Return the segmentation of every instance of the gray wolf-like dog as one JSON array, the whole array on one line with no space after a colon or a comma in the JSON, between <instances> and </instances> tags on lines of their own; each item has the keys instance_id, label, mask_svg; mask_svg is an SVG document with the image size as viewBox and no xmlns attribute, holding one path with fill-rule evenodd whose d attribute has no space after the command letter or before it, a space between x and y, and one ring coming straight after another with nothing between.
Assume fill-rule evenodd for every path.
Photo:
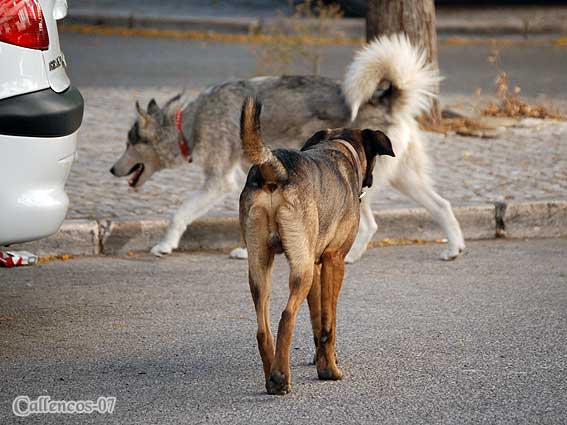
<instances>
[{"instance_id":1,"label":"gray wolf-like dog","mask_svg":"<svg viewBox=\"0 0 567 425\"><path fill-rule=\"evenodd\" d=\"M455 259L465 246L461 230L449 202L435 192L429 173L430 168L416 117L428 108L440 78L436 70L428 65L423 51L411 45L405 35L397 34L378 38L357 52L342 83L319 76L258 77L247 80L228 82L209 88L190 101L179 94L160 108L153 98L145 111L137 104L137 118L129 132L126 150L110 170L117 178L130 175L129 186L140 188L154 173L163 169L195 163L201 165L205 175L203 186L187 194L187 198L174 214L164 238L150 250L156 255L168 254L177 248L181 237L189 224L204 214L228 193L240 191L244 178L244 171L250 164L243 155L239 139L240 111L244 99L249 96L257 97L264 105L261 121L264 139L270 147L299 148L304 141L318 130L343 127L381 129L391 139L396 157L381 157L377 159L377 167L372 188L362 200L360 225L356 239L347 257L346 262L354 262L362 256L377 229L377 225L371 209L371 201L381 187L390 185L426 208L443 229L449 244L440 257L445 260ZM239 248L230 253L234 258L246 258L246 250Z\"/></svg>"},{"instance_id":2,"label":"gray wolf-like dog","mask_svg":"<svg viewBox=\"0 0 567 425\"><path fill-rule=\"evenodd\" d=\"M249 284L257 316L257 340L264 371L266 388L269 394L286 394L291 390L290 349L297 312L304 299L308 299L316 352L315 363L320 380L340 380L343 374L337 366L334 348L336 336L336 307L344 273L345 259L356 237L360 215L360 198L363 188L371 186L376 155L394 156L390 139L380 131L352 129L321 130L307 141L301 150L278 149L270 150L262 141L260 118L261 104L248 97L242 108L241 137L244 154L253 164L240 197L239 219L243 239L248 250ZM274 256L284 252L290 267L289 284L290 292L287 304L279 322L276 345L270 329L269 305Z\"/></svg>"}]
</instances>

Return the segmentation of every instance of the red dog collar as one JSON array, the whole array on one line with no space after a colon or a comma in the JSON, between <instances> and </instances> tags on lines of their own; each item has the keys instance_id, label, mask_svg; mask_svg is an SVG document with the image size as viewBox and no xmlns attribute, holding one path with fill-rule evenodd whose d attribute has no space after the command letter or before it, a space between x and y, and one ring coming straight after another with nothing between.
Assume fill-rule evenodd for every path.
<instances>
[{"instance_id":1,"label":"red dog collar","mask_svg":"<svg viewBox=\"0 0 567 425\"><path fill-rule=\"evenodd\" d=\"M183 109L178 109L176 113L176 124L179 134L179 139L178 141L180 150L185 159L190 163L192 162L192 158L190 148L189 150L188 144L183 132L182 125L182 115Z\"/></svg>"}]
</instances>

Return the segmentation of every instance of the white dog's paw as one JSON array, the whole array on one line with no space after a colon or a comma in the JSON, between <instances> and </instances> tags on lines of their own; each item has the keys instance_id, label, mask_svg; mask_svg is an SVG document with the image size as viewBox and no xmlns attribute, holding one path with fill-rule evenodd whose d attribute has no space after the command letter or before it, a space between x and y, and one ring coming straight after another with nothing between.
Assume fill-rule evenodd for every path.
<instances>
[{"instance_id":1,"label":"white dog's paw","mask_svg":"<svg viewBox=\"0 0 567 425\"><path fill-rule=\"evenodd\" d=\"M229 255L229 258L234 259L247 259L248 257L248 253L246 248L240 248L233 249Z\"/></svg>"},{"instance_id":2,"label":"white dog's paw","mask_svg":"<svg viewBox=\"0 0 567 425\"><path fill-rule=\"evenodd\" d=\"M151 249L151 253L159 257L163 256L164 255L170 254L174 248L171 244L166 241L162 241L156 245Z\"/></svg>"},{"instance_id":3,"label":"white dog's paw","mask_svg":"<svg viewBox=\"0 0 567 425\"><path fill-rule=\"evenodd\" d=\"M352 264L358 261L362 256L366 250L365 248L360 249L353 246L345 258L345 263L350 264Z\"/></svg>"},{"instance_id":4,"label":"white dog's paw","mask_svg":"<svg viewBox=\"0 0 567 425\"><path fill-rule=\"evenodd\" d=\"M450 261L454 260L463 252L465 247L464 244L458 247L452 247L448 248L442 252L440 256L441 260L446 261Z\"/></svg>"}]
</instances>

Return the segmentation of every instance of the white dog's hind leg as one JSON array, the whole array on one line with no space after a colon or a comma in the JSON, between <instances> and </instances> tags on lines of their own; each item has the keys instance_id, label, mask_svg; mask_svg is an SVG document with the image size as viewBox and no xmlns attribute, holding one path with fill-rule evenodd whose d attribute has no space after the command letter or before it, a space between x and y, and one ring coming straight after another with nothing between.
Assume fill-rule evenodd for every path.
<instances>
[{"instance_id":1,"label":"white dog's hind leg","mask_svg":"<svg viewBox=\"0 0 567 425\"><path fill-rule=\"evenodd\" d=\"M236 166L233 177L239 188L243 188L247 175L241 168L240 166ZM243 260L248 259L248 253L246 247L240 247L232 250L229 255L229 258Z\"/></svg>"},{"instance_id":2,"label":"white dog's hind leg","mask_svg":"<svg viewBox=\"0 0 567 425\"><path fill-rule=\"evenodd\" d=\"M157 256L168 254L178 247L180 240L188 225L198 218L207 213L211 208L225 197L226 193L221 186L213 186L208 189L203 189L189 193L188 198L175 213L164 237L160 242L151 249L152 253Z\"/></svg>"},{"instance_id":3,"label":"white dog's hind leg","mask_svg":"<svg viewBox=\"0 0 567 425\"><path fill-rule=\"evenodd\" d=\"M351 264L359 260L366 250L369 243L376 232L377 226L370 204L370 191L368 191L366 195L362 200L361 205L361 212L359 228L356 238L349 252L345 258L345 262Z\"/></svg>"},{"instance_id":4,"label":"white dog's hind leg","mask_svg":"<svg viewBox=\"0 0 567 425\"><path fill-rule=\"evenodd\" d=\"M460 226L454 215L450 203L435 192L428 178L422 176L406 168L405 171L400 173L399 178L392 182L392 185L401 192L408 196L429 211L433 218L442 228L448 239L448 248L441 255L441 259L446 260L453 260L465 249L465 243Z\"/></svg>"}]
</instances>

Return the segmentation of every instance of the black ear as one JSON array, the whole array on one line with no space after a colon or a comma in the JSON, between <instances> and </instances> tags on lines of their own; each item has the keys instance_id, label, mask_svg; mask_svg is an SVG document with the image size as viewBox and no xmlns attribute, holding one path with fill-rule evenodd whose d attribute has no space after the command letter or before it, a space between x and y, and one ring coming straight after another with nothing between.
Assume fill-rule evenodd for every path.
<instances>
[{"instance_id":1,"label":"black ear","mask_svg":"<svg viewBox=\"0 0 567 425\"><path fill-rule=\"evenodd\" d=\"M371 187L373 182L373 170L377 155L384 155L395 156L392 147L391 142L387 136L383 132L366 129L361 132L362 137L362 141L365 152L367 164L366 170L363 182L363 187Z\"/></svg>"},{"instance_id":2,"label":"black ear","mask_svg":"<svg viewBox=\"0 0 567 425\"><path fill-rule=\"evenodd\" d=\"M301 149L301 151L304 151L317 144L328 139L331 132L327 129L328 130L321 130L317 132L307 140L304 144Z\"/></svg>"},{"instance_id":3,"label":"black ear","mask_svg":"<svg viewBox=\"0 0 567 425\"><path fill-rule=\"evenodd\" d=\"M394 153L390 139L382 132L377 130L364 129L362 132L363 143L365 147L365 151L372 153L372 156L381 155L387 155L395 157L395 153ZM369 148L367 151L367 147ZM367 156L367 160L369 159Z\"/></svg>"},{"instance_id":4,"label":"black ear","mask_svg":"<svg viewBox=\"0 0 567 425\"><path fill-rule=\"evenodd\" d=\"M152 98L148 104L147 108L147 112L151 115L158 116L161 114L161 110L154 99Z\"/></svg>"}]
</instances>

